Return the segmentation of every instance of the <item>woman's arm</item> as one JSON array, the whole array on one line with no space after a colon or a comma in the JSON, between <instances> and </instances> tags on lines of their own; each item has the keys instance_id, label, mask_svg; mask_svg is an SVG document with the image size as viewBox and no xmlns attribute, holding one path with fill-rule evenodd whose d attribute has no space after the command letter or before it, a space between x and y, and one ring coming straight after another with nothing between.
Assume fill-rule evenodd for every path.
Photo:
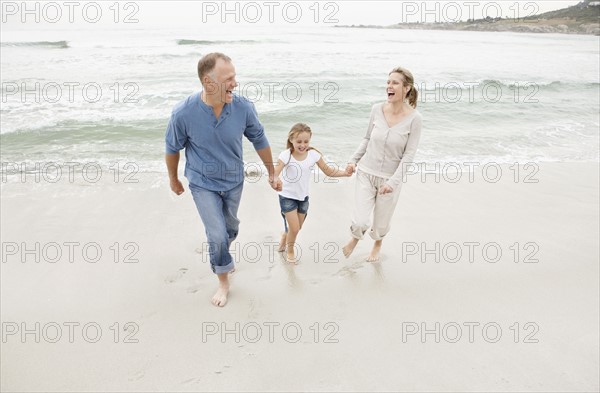
<instances>
[{"instance_id":1,"label":"woman's arm","mask_svg":"<svg viewBox=\"0 0 600 393\"><path fill-rule=\"evenodd\" d=\"M362 140L359 146L352 157L348 162L350 164L356 165L364 155L366 151L371 135L374 125L375 109L377 105L374 105L371 110L368 128L367 127L367 132L365 136Z\"/></svg>"}]
</instances>

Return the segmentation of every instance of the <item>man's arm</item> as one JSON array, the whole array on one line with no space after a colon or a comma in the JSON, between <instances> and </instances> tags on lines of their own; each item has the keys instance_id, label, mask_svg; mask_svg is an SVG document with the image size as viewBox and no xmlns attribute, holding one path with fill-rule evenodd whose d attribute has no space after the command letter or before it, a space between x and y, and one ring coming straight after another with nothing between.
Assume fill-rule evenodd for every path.
<instances>
[{"instance_id":1,"label":"man's arm","mask_svg":"<svg viewBox=\"0 0 600 393\"><path fill-rule=\"evenodd\" d=\"M273 159L271 149L265 135L263 126L261 125L254 105L248 101L250 108L247 115L246 122L246 127L244 134L254 146L255 149L268 171L268 181L272 188L277 191L281 191L282 187L282 182L275 174Z\"/></svg>"},{"instance_id":2,"label":"man's arm","mask_svg":"<svg viewBox=\"0 0 600 393\"><path fill-rule=\"evenodd\" d=\"M256 150L259 156L267 169L268 173L268 181L272 188L276 191L281 191L282 187L282 183L278 176L275 176L275 170L274 168L272 154L270 146L269 146L259 150Z\"/></svg>"},{"instance_id":3,"label":"man's arm","mask_svg":"<svg viewBox=\"0 0 600 393\"><path fill-rule=\"evenodd\" d=\"M180 153L178 152L173 154L165 154L165 159L169 177L171 190L178 195L180 195L185 191L181 182L178 178L178 166L180 157Z\"/></svg>"}]
</instances>

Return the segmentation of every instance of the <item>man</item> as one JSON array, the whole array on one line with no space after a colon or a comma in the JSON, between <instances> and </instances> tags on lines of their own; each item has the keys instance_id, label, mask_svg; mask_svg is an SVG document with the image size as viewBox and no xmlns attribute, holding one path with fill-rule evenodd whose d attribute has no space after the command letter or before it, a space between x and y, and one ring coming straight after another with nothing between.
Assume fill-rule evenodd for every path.
<instances>
[{"instance_id":1,"label":"man","mask_svg":"<svg viewBox=\"0 0 600 393\"><path fill-rule=\"evenodd\" d=\"M213 305L222 307L226 304L229 287L228 275L234 268L234 263L228 247L237 236L239 225L237 214L243 187L243 166L242 135L246 137L253 145L268 171L270 186L277 191L281 191L281 181L275 178L271 149L253 104L245 98L232 95L237 85L235 69L230 58L222 53L209 53L198 62L198 73L203 90L190 96L174 108L166 132L166 163L169 175L171 190L179 196L185 191L178 177L179 151L185 148L186 160L185 175L188 179L193 198L204 225L208 242L211 267L219 280L219 287L212 299Z\"/></svg>"}]
</instances>

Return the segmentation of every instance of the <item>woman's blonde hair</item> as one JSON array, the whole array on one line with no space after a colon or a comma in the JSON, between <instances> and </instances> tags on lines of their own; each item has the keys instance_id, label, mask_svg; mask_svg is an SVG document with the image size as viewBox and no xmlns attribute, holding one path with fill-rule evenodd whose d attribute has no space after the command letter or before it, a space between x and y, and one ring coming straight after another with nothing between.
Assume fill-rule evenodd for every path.
<instances>
[{"instance_id":1,"label":"woman's blonde hair","mask_svg":"<svg viewBox=\"0 0 600 393\"><path fill-rule=\"evenodd\" d=\"M404 68L400 67L396 67L388 74L390 75L393 73L398 73L402 75L404 81L404 85L410 86L410 90L406 93L408 94L404 98L408 100L409 104L414 108L418 107L417 106L418 93L414 85L414 78L411 72Z\"/></svg>"}]
</instances>

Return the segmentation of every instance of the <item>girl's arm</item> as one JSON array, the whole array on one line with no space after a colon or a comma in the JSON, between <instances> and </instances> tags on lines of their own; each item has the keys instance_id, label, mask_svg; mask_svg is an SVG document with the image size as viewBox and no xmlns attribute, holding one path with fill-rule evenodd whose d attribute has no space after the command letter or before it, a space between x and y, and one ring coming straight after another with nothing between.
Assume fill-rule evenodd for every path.
<instances>
[{"instance_id":1,"label":"girl's arm","mask_svg":"<svg viewBox=\"0 0 600 393\"><path fill-rule=\"evenodd\" d=\"M278 159L277 163L274 167L273 180L269 179L269 182L272 187L275 191L281 191L282 189L282 182L280 178L279 177L285 165L281 159Z\"/></svg>"},{"instance_id":2,"label":"girl's arm","mask_svg":"<svg viewBox=\"0 0 600 393\"><path fill-rule=\"evenodd\" d=\"M318 167L322 170L325 175L329 177L346 177L350 176L345 169L336 168L332 166L329 166L324 160L322 156L321 157L317 163Z\"/></svg>"},{"instance_id":3,"label":"girl's arm","mask_svg":"<svg viewBox=\"0 0 600 393\"><path fill-rule=\"evenodd\" d=\"M275 179L277 179L280 175L285 165L281 159L278 159L277 164L274 169L275 169L274 174Z\"/></svg>"}]
</instances>

